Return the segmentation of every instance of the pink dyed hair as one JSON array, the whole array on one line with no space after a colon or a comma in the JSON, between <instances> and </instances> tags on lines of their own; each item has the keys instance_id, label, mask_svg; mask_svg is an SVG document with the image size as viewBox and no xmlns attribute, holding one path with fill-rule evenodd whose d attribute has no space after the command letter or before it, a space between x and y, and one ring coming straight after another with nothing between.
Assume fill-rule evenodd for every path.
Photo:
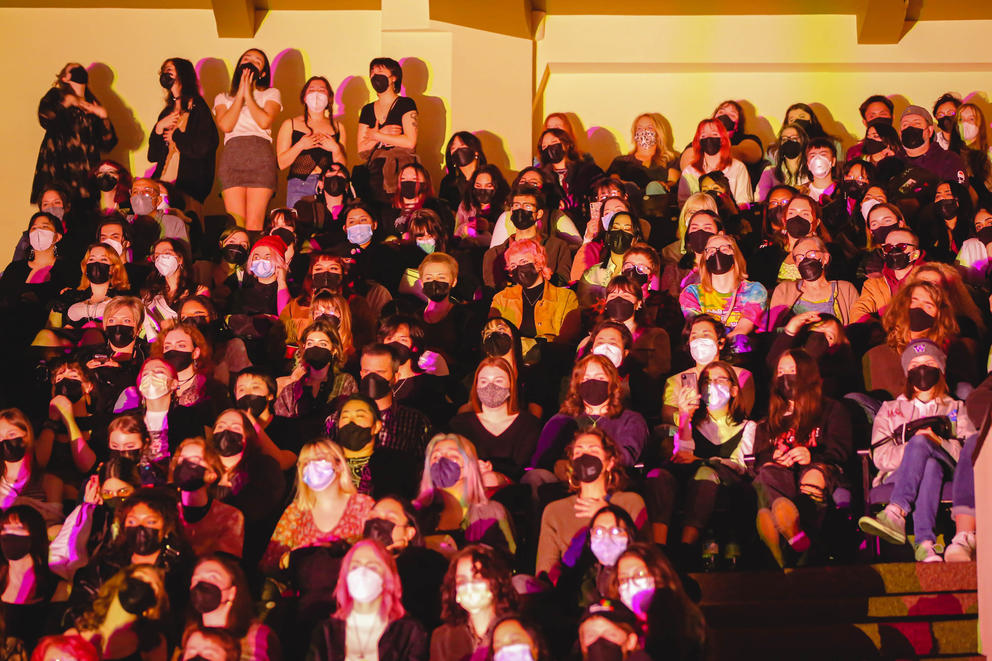
<instances>
[{"instance_id":1,"label":"pink dyed hair","mask_svg":"<svg viewBox=\"0 0 992 661\"><path fill-rule=\"evenodd\" d=\"M339 607L333 616L343 620L351 613L354 603L347 586L347 576L350 570L354 555L360 548L369 547L380 561L386 566L387 571L383 579L383 589L381 597L380 614L388 623L396 620L404 616L406 612L401 602L402 596L402 587L395 562L391 555L378 542L371 540L362 540L355 544L343 558L334 595Z\"/></svg>"}]
</instances>

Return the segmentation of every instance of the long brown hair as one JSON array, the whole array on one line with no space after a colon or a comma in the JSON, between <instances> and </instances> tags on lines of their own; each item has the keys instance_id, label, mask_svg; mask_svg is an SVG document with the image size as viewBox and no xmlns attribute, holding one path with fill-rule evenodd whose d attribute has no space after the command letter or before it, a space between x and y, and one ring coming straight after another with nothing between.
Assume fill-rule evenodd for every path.
<instances>
[{"instance_id":1,"label":"long brown hair","mask_svg":"<svg viewBox=\"0 0 992 661\"><path fill-rule=\"evenodd\" d=\"M937 309L937 314L934 323L922 336L945 350L950 341L958 335L959 329L954 313L947 298L941 289L926 281L918 280L901 288L893 297L883 316L883 325L887 332L887 342L890 347L900 354L913 338L910 337L909 312L913 294L916 290L921 289L930 297Z\"/></svg>"},{"instance_id":2,"label":"long brown hair","mask_svg":"<svg viewBox=\"0 0 992 661\"><path fill-rule=\"evenodd\" d=\"M572 453L579 438L586 436L593 436L599 439L607 459L614 459L612 468L607 468L604 461L603 470L606 476L605 485L607 493L611 494L622 490L627 484L627 475L621 463L622 455L620 448L612 438L602 429L598 427L585 427L575 432L572 442L565 448L564 457L569 464L568 471L568 483L571 491L576 492L580 489L580 484L572 471L571 464Z\"/></svg>"},{"instance_id":3,"label":"long brown hair","mask_svg":"<svg viewBox=\"0 0 992 661\"><path fill-rule=\"evenodd\" d=\"M746 412L741 402L741 391L738 377L732 365L718 359L704 366L698 376L699 392L703 395L702 389L710 379L710 373L715 369L721 369L732 382L732 387L738 388L736 394L732 393L727 410L727 419L738 425L746 419ZM709 413L705 398L701 397L700 404L692 418L692 424L697 425L701 424Z\"/></svg>"},{"instance_id":4,"label":"long brown hair","mask_svg":"<svg viewBox=\"0 0 992 661\"><path fill-rule=\"evenodd\" d=\"M502 357L487 357L480 361L473 377L469 401L475 414L481 413L482 405L477 392L477 385L480 372L486 367L496 367L505 373L508 377L510 393L507 403L508 413L514 414L519 412L517 377L515 369Z\"/></svg>"},{"instance_id":5,"label":"long brown hair","mask_svg":"<svg viewBox=\"0 0 992 661\"><path fill-rule=\"evenodd\" d=\"M577 361L572 371L567 394L559 412L574 417L584 414L585 404L578 392L578 388L584 377L588 365L592 362L597 362L607 375L609 386L610 397L608 403L607 417L613 418L619 415L624 409L620 384L620 377L616 368L610 360L598 354L591 354Z\"/></svg>"},{"instance_id":6,"label":"long brown hair","mask_svg":"<svg viewBox=\"0 0 992 661\"><path fill-rule=\"evenodd\" d=\"M772 387L769 404L768 426L773 437L786 432L791 428L795 430L797 439L802 444L819 424L822 411L822 380L816 361L802 349L790 349L779 358L779 364L787 355L794 360L796 368L796 389L793 412L789 414L789 402L780 395L777 388Z\"/></svg>"}]
</instances>

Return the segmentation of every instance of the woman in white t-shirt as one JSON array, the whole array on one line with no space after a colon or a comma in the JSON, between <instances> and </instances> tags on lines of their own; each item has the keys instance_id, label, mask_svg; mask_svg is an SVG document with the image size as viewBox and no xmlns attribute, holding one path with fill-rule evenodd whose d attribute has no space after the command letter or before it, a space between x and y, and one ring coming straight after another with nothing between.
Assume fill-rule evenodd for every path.
<instances>
[{"instance_id":1,"label":"woman in white t-shirt","mask_svg":"<svg viewBox=\"0 0 992 661\"><path fill-rule=\"evenodd\" d=\"M278 167L272 144L271 126L277 114L282 109L280 92L275 88L270 88L271 74L268 58L260 49L249 49L240 58L234 72L229 93L220 93L214 99L214 110L217 126L224 132L224 149L221 155L218 171L226 211L251 232L262 230L267 205L277 186Z\"/></svg>"},{"instance_id":2,"label":"woman in white t-shirt","mask_svg":"<svg viewBox=\"0 0 992 661\"><path fill-rule=\"evenodd\" d=\"M694 193L700 192L699 179L706 173L718 170L724 173L731 185L734 200L741 206L750 205L753 201L753 190L746 166L740 161L730 156L731 145L729 136L722 123L714 119L705 119L698 124L693 143L694 158L683 171L678 190L678 201L681 206Z\"/></svg>"}]
</instances>

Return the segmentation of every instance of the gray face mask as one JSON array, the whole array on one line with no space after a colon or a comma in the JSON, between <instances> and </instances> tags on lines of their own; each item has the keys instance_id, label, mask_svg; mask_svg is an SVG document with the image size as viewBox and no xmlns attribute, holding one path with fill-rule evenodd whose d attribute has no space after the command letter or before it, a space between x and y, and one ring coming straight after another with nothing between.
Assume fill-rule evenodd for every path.
<instances>
[{"instance_id":1,"label":"gray face mask","mask_svg":"<svg viewBox=\"0 0 992 661\"><path fill-rule=\"evenodd\" d=\"M145 194L135 194L130 197L131 207L133 212L138 215L149 215L155 211L156 206L152 197Z\"/></svg>"}]
</instances>

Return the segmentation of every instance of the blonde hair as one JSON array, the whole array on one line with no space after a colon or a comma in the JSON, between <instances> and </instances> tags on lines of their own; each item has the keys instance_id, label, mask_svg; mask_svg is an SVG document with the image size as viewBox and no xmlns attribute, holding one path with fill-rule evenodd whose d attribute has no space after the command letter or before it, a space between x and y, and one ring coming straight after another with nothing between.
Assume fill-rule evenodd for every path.
<instances>
[{"instance_id":1,"label":"blonde hair","mask_svg":"<svg viewBox=\"0 0 992 661\"><path fill-rule=\"evenodd\" d=\"M110 262L110 277L108 283L109 287L115 289L125 291L130 289L130 283L122 259L112 247L102 243L98 243L89 245L81 261L81 279L77 290L85 290L90 288L91 284L87 276L86 269L88 261L93 250L97 248L104 250Z\"/></svg>"},{"instance_id":2,"label":"blonde hair","mask_svg":"<svg viewBox=\"0 0 992 661\"><path fill-rule=\"evenodd\" d=\"M714 236L722 237L728 240L732 249L734 257L734 267L730 270L734 273L735 291L747 277L746 262L734 238L722 232ZM704 258L700 262L699 270L700 278L700 286L703 291L713 291L712 278Z\"/></svg>"},{"instance_id":3,"label":"blonde hair","mask_svg":"<svg viewBox=\"0 0 992 661\"><path fill-rule=\"evenodd\" d=\"M433 264L444 264L450 270L453 280L457 278L459 270L457 261L451 256L443 252L436 252L427 255L422 261L418 267L419 278L423 278L425 268Z\"/></svg>"},{"instance_id":4,"label":"blonde hair","mask_svg":"<svg viewBox=\"0 0 992 661\"><path fill-rule=\"evenodd\" d=\"M647 119L651 122L656 133L655 151L651 158L651 164L654 166L667 166L668 163L675 159L676 155L674 151L667 144L668 137L659 116L655 113L642 113L635 118L631 126L631 136L632 142L636 132L638 123L643 119ZM636 151L636 146L630 153L633 155Z\"/></svg>"},{"instance_id":5,"label":"blonde hair","mask_svg":"<svg viewBox=\"0 0 992 661\"><path fill-rule=\"evenodd\" d=\"M127 579L134 577L146 583L153 589L156 600L156 604L143 612L142 616L148 619L157 620L161 619L163 615L168 613L169 607L168 595L165 589L163 571L151 564L139 564L123 568L101 586L89 610L77 619L77 628L81 631L96 631L104 621L111 606L120 591L124 589Z\"/></svg>"},{"instance_id":6,"label":"blonde hair","mask_svg":"<svg viewBox=\"0 0 992 661\"><path fill-rule=\"evenodd\" d=\"M685 237L690 219L695 212L705 209L709 210L718 215L718 209L715 201L710 195L700 192L689 196L684 204L680 213L677 229L677 233L680 244L680 251L683 255L686 252Z\"/></svg>"},{"instance_id":7,"label":"blonde hair","mask_svg":"<svg viewBox=\"0 0 992 661\"><path fill-rule=\"evenodd\" d=\"M104 320L113 315L120 309L126 309L130 311L135 320L136 330L140 331L144 320L145 308L140 299L133 296L119 296L111 299L105 307L103 316Z\"/></svg>"},{"instance_id":8,"label":"blonde hair","mask_svg":"<svg viewBox=\"0 0 992 661\"><path fill-rule=\"evenodd\" d=\"M423 471L417 503L423 504L431 501L435 488L430 474L431 462L431 455L438 444L445 441L451 441L455 443L463 461L462 474L464 478L463 497L467 506L488 504L489 500L485 492L479 467L477 451L473 443L462 435L441 433L434 436L426 447Z\"/></svg>"},{"instance_id":9,"label":"blonde hair","mask_svg":"<svg viewBox=\"0 0 992 661\"><path fill-rule=\"evenodd\" d=\"M351 494L357 493L357 489L351 477L350 470L341 447L325 436L320 436L304 445L299 454L297 463L296 492L294 502L300 509L311 510L316 504L316 494L303 480L304 469L308 463L316 457L318 450L322 449L329 453L337 475L336 484L340 492Z\"/></svg>"}]
</instances>

